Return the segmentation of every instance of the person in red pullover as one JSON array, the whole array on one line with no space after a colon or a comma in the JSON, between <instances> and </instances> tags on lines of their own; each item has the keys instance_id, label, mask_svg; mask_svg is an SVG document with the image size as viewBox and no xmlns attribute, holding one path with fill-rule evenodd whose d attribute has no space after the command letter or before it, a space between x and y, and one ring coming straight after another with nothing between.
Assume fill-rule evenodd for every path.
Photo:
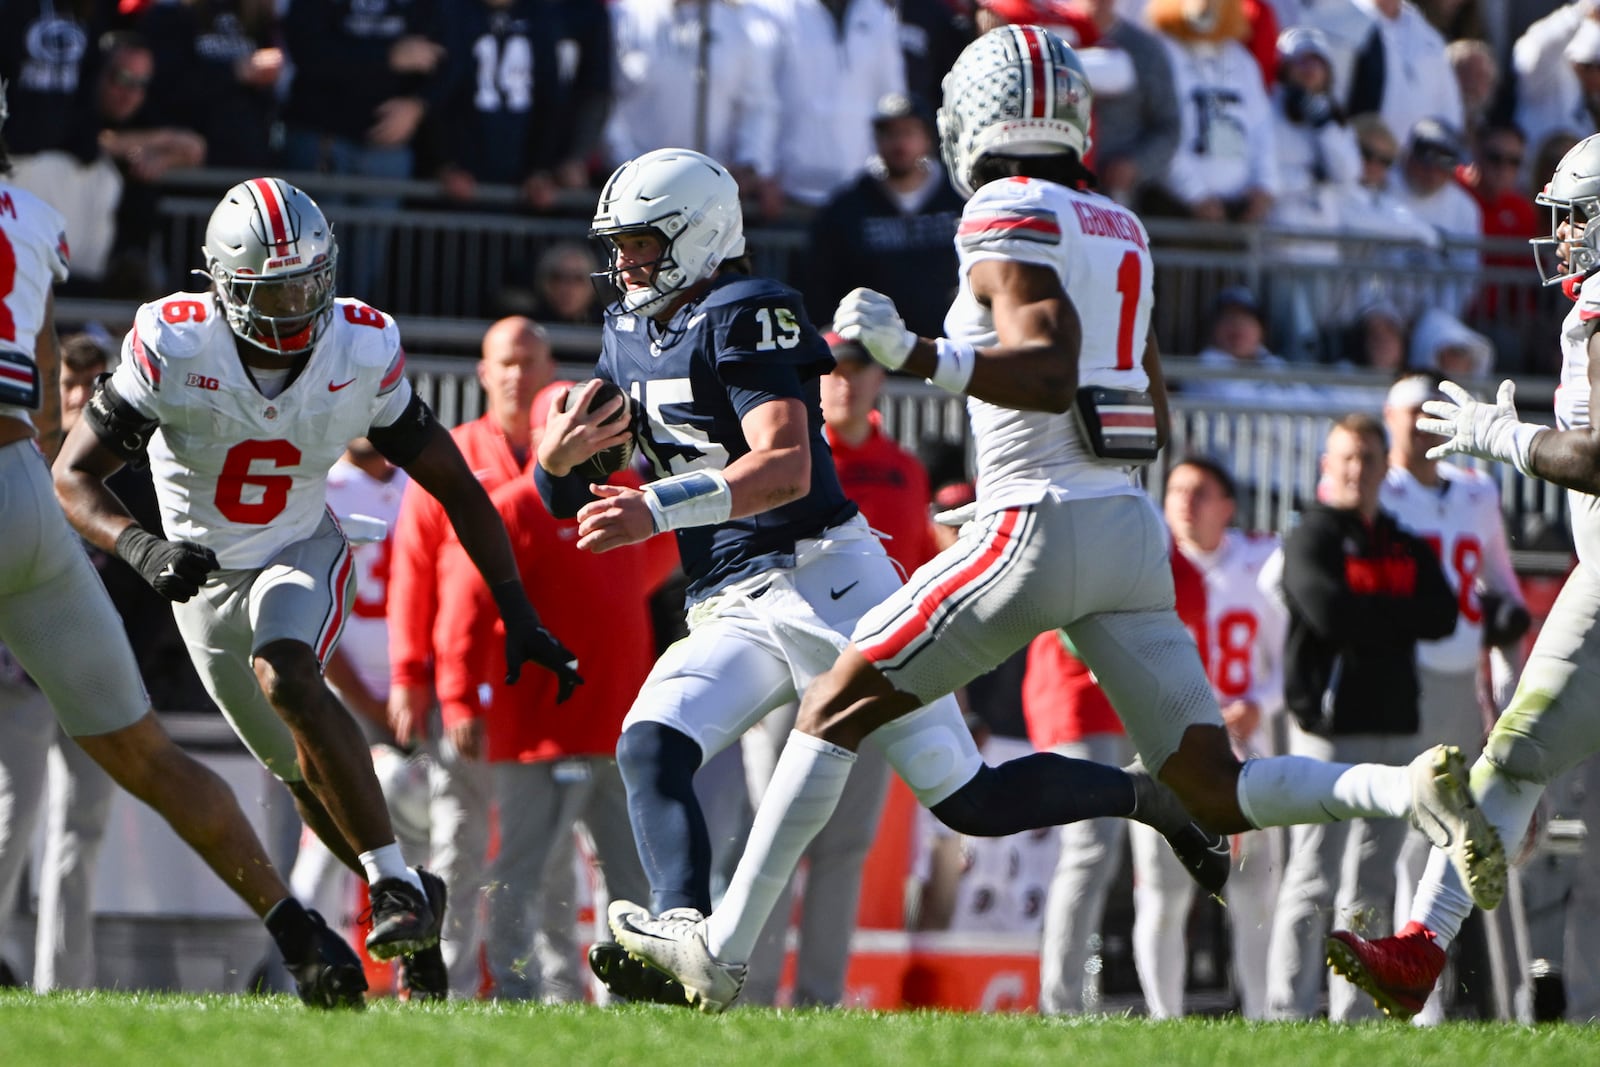
<instances>
[{"instance_id":1,"label":"person in red pullover","mask_svg":"<svg viewBox=\"0 0 1600 1067\"><path fill-rule=\"evenodd\" d=\"M1106 899L1117 871L1127 820L1101 818L1063 826L1060 859L1046 899L1041 949L1041 1014L1078 1014L1093 1007L1085 1002L1084 980L1091 936L1099 932ZM1120 766L1128 763L1134 753L1121 720L1088 666L1070 649L1061 630L1041 633L1029 646L1022 705L1034 748ZM1206 648L1206 589L1202 573L1174 546L1169 548L1178 617L1195 638L1197 649ZM1142 985L1154 976L1141 974Z\"/></svg>"},{"instance_id":2,"label":"person in red pullover","mask_svg":"<svg viewBox=\"0 0 1600 1067\"><path fill-rule=\"evenodd\" d=\"M394 534L390 570L388 622L391 683L388 706L392 729L402 746L423 745L431 754L431 866L446 882L451 903L442 940L453 995L471 997L479 987L478 906L489 836L489 781L480 758L481 740L477 723L466 723L446 735L428 725L434 705L435 630L443 572L437 564L450 527L442 508L426 493L407 488ZM513 317L495 321L484 335L477 375L487 397L484 416L453 428L452 436L475 474L489 493L526 471L533 461L531 407L536 393L555 378L555 363L543 329L527 318Z\"/></svg>"},{"instance_id":3,"label":"person in red pullover","mask_svg":"<svg viewBox=\"0 0 1600 1067\"><path fill-rule=\"evenodd\" d=\"M842 999L852 937L859 917L864 865L880 836L885 849L897 850L874 861L895 871L879 884L902 886L909 871L916 802L907 789L886 809L890 775L880 751L865 748L852 771L838 810L806 850L808 869L798 926L800 934L792 1001L795 1006L834 1005ZM876 404L887 373L857 344L826 332L837 366L820 381L824 428L841 486L884 541L887 552L907 575L936 554L928 508L930 496L928 477L919 460L883 432ZM741 999L752 1004L772 1003L776 996L791 908L786 897L775 906L752 959ZM796 705L776 710L740 740L754 808L795 721Z\"/></svg>"},{"instance_id":4,"label":"person in red pullover","mask_svg":"<svg viewBox=\"0 0 1600 1067\"><path fill-rule=\"evenodd\" d=\"M495 998L525 1000L548 994L535 963L534 933L541 916L564 913L569 930L576 915L575 901L540 901L543 893L571 886L570 849L559 847L580 822L593 845L597 878L595 911L602 924L608 897L635 898L648 892L626 809L626 794L614 757L622 721L652 667L656 652L648 598L678 566L675 539L658 537L602 555L577 551L577 520L552 518L531 479L515 478L490 494L507 527L520 575L548 616L562 620L564 638L581 663L595 664L584 684L558 710L557 689L526 671L515 685L505 685L504 652L490 647L500 624L493 598L457 541L447 539L439 556L439 614L434 629L437 690L445 733L482 737L481 755L488 762L499 829L499 849L488 873L486 956ZM532 407L535 439L549 408L573 383L558 381L540 392ZM622 472L610 480L637 487L642 482L633 472Z\"/></svg>"}]
</instances>

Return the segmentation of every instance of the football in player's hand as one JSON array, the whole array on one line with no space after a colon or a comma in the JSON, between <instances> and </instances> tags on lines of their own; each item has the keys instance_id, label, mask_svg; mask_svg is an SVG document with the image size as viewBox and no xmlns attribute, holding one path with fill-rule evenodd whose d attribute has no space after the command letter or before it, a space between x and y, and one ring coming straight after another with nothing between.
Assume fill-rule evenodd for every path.
<instances>
[{"instance_id":1,"label":"football in player's hand","mask_svg":"<svg viewBox=\"0 0 1600 1067\"><path fill-rule=\"evenodd\" d=\"M602 425L613 426L620 420L625 420L629 430L629 436L624 442L604 449L574 466L573 470L594 482L605 482L609 476L628 467L632 460L635 446L634 431L636 427L637 407L631 397L626 396L616 384L604 380L586 408L588 412L600 411L620 396L625 400L619 411ZM562 402L563 411L569 411L587 383L580 383L569 390Z\"/></svg>"}]
</instances>

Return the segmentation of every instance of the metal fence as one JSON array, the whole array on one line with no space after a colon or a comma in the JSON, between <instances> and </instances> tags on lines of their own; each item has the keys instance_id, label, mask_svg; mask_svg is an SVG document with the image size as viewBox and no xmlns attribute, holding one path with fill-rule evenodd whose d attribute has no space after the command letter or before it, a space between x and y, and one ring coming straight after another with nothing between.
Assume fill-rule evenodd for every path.
<instances>
[{"instance_id":1,"label":"metal fence","mask_svg":"<svg viewBox=\"0 0 1600 1067\"><path fill-rule=\"evenodd\" d=\"M1214 296L1228 285L1247 284L1266 302L1272 347L1295 359L1360 361L1344 330L1364 306L1382 299L1411 314L1430 307L1448 308L1497 343L1503 368L1552 373L1557 355L1550 341L1564 309L1555 293L1540 288L1524 241L1445 242L1432 250L1405 238L1334 233L1292 233L1260 227L1147 218L1157 270L1156 332L1164 351L1192 354L1203 345ZM296 173L285 175L318 196L340 232L343 289L404 318L480 319L501 313L515 294L528 292L539 255L554 242L585 239L593 193L568 192L559 205L564 214L539 216L519 210L510 188L485 187L470 210L443 203L434 184ZM171 175L160 198L147 263L154 285L165 290L181 287L196 264L206 222L220 192L240 174L201 170ZM802 217L790 217L775 225L748 226L746 242L758 273L780 279L795 279L807 240Z\"/></svg>"},{"instance_id":2,"label":"metal fence","mask_svg":"<svg viewBox=\"0 0 1600 1067\"><path fill-rule=\"evenodd\" d=\"M1241 489L1239 524L1245 528L1283 533L1292 526L1296 512L1315 497L1323 443L1333 421L1353 410L1350 405L1291 411L1190 397L1173 395L1173 438L1160 459L1145 471L1146 488L1159 499L1169 467L1178 458L1197 452L1217 459L1233 473ZM1537 479L1525 478L1508 465L1484 464L1479 467L1498 482L1520 569L1565 572L1570 554L1565 491ZM929 438L970 447L970 430L963 400L922 382L894 378L886 383L879 405L885 432L910 449ZM408 361L415 385L448 425L480 416L484 398L473 368L454 359L414 358ZM561 375L578 381L591 375L592 364L570 363L561 365ZM1376 415L1381 409L1383 389L1370 388L1370 401L1353 407Z\"/></svg>"}]
</instances>

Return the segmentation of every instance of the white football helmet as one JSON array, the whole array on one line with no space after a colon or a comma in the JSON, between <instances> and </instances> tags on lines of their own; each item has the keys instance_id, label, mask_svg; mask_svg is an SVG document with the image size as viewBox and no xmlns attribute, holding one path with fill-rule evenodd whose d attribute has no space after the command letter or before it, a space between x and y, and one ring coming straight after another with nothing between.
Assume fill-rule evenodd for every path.
<instances>
[{"instance_id":1,"label":"white football helmet","mask_svg":"<svg viewBox=\"0 0 1600 1067\"><path fill-rule=\"evenodd\" d=\"M664 148L641 155L618 168L602 188L589 234L610 244L608 278L618 291L623 310L649 317L668 305L681 291L712 276L722 262L745 253L738 185L729 172L712 158L688 149ZM620 275L613 238L628 232L653 232L664 244L648 288L629 289Z\"/></svg>"},{"instance_id":2,"label":"white football helmet","mask_svg":"<svg viewBox=\"0 0 1600 1067\"><path fill-rule=\"evenodd\" d=\"M331 227L316 203L303 191L279 178L264 177L242 182L229 190L214 210L207 225L203 248L208 272L232 330L241 339L274 354L297 354L312 349L330 324L335 295L334 287L337 247Z\"/></svg>"},{"instance_id":3,"label":"white football helmet","mask_svg":"<svg viewBox=\"0 0 1600 1067\"><path fill-rule=\"evenodd\" d=\"M1551 231L1548 237L1531 239L1535 261L1544 286L1560 284L1571 278L1581 279L1600 267L1600 185L1600 133L1579 141L1563 156L1546 186L1536 197L1536 203L1551 208ZM1584 231L1576 241L1566 242L1557 233L1559 227L1569 220L1584 223ZM1564 260L1560 250L1562 243L1568 244Z\"/></svg>"},{"instance_id":4,"label":"white football helmet","mask_svg":"<svg viewBox=\"0 0 1600 1067\"><path fill-rule=\"evenodd\" d=\"M1034 25L1003 25L992 30L965 47L943 80L943 104L937 116L943 158L955 188L966 198L974 194L973 170L985 156L1032 156L1073 152L1080 160L1088 153L1091 92L1087 76L1075 52L1054 33Z\"/></svg>"}]
</instances>

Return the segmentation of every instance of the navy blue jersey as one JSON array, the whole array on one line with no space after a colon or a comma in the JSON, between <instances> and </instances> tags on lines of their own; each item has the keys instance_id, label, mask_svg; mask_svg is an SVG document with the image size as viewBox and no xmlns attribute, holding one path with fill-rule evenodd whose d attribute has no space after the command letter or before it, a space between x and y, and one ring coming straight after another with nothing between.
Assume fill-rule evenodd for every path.
<instances>
[{"instance_id":1,"label":"navy blue jersey","mask_svg":"<svg viewBox=\"0 0 1600 1067\"><path fill-rule=\"evenodd\" d=\"M560 106L559 25L555 25L544 0L511 0L508 6L492 8L482 2L463 3L452 11L445 42L449 57L443 78L443 101L435 116L441 133L444 162L463 168L481 182L518 184L535 172L559 163L554 140Z\"/></svg>"},{"instance_id":2,"label":"navy blue jersey","mask_svg":"<svg viewBox=\"0 0 1600 1067\"><path fill-rule=\"evenodd\" d=\"M676 530L690 600L701 600L730 582L773 567L793 565L795 544L855 515L857 508L842 491L824 435L818 379L833 368L833 355L805 315L799 293L773 281L724 274L704 297L679 310L665 329L631 313L608 316L596 374L617 384L637 401L643 414L638 445L661 478L700 469L720 470L749 452L740 419L760 404L781 398L799 398L806 407L811 447L811 483L807 494L776 509L717 525Z\"/></svg>"}]
</instances>

